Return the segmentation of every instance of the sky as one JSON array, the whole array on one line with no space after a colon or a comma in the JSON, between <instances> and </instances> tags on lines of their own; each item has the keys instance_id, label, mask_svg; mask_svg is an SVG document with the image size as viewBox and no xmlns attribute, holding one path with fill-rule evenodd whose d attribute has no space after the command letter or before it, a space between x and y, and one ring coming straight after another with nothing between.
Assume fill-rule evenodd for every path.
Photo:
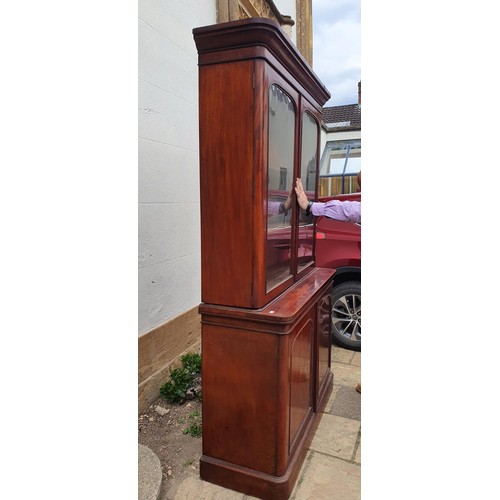
<instances>
[{"instance_id":1,"label":"sky","mask_svg":"<svg viewBox=\"0 0 500 500\"><path fill-rule=\"evenodd\" d=\"M313 16L313 69L333 97L324 106L333 106L357 103L358 97L358 83L361 78L361 47L360 6L361 0L312 0Z\"/></svg>"}]
</instances>

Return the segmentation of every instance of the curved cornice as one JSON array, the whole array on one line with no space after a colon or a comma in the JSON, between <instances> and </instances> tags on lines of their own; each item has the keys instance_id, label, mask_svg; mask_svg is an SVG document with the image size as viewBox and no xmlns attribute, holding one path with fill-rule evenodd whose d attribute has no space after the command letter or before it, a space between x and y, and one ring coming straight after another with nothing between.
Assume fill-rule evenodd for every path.
<instances>
[{"instance_id":1,"label":"curved cornice","mask_svg":"<svg viewBox=\"0 0 500 500\"><path fill-rule=\"evenodd\" d=\"M293 44L282 28L273 20L265 18L250 18L241 20L201 27L193 29L193 34L199 56L199 65L210 64L217 62L213 57L214 53L244 48L259 47L264 47L286 68L292 73L294 78L314 97L321 106L330 99L331 95L304 58Z\"/></svg>"}]
</instances>

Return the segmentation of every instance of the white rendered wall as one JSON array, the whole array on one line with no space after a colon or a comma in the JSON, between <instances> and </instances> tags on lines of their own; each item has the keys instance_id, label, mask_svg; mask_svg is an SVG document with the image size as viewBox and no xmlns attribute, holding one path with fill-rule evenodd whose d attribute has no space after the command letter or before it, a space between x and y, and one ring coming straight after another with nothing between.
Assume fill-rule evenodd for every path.
<instances>
[{"instance_id":1,"label":"white rendered wall","mask_svg":"<svg viewBox=\"0 0 500 500\"><path fill-rule=\"evenodd\" d=\"M139 293L139 335L200 304L200 240L198 130L198 78L197 53L192 34L192 28L216 23L216 2L192 0L139 0L139 97L138 127L139 131L138 185L139 211L139 267L138 271Z\"/></svg>"}]
</instances>

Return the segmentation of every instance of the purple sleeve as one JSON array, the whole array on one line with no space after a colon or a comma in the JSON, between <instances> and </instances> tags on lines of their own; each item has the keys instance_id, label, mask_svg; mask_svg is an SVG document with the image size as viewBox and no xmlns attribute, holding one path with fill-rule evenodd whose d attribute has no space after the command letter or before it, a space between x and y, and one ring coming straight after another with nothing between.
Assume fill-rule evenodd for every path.
<instances>
[{"instance_id":1,"label":"purple sleeve","mask_svg":"<svg viewBox=\"0 0 500 500\"><path fill-rule=\"evenodd\" d=\"M280 202L270 201L268 203L268 216L274 215L280 213L280 207L281 203Z\"/></svg>"},{"instance_id":2,"label":"purple sleeve","mask_svg":"<svg viewBox=\"0 0 500 500\"><path fill-rule=\"evenodd\" d=\"M326 217L345 222L361 223L361 202L353 201L346 201L332 200L325 203L312 203L311 212L316 216L322 215Z\"/></svg>"}]
</instances>

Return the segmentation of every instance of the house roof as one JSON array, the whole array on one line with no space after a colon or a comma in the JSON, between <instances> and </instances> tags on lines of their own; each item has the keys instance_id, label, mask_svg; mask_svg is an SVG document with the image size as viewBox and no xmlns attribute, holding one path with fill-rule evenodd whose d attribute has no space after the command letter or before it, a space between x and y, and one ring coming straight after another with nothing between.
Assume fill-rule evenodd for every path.
<instances>
[{"instance_id":1,"label":"house roof","mask_svg":"<svg viewBox=\"0 0 500 500\"><path fill-rule=\"evenodd\" d=\"M324 107L322 111L324 126L327 132L343 131L350 130L361 130L361 106L357 104L351 104L347 105L328 107Z\"/></svg>"}]
</instances>

